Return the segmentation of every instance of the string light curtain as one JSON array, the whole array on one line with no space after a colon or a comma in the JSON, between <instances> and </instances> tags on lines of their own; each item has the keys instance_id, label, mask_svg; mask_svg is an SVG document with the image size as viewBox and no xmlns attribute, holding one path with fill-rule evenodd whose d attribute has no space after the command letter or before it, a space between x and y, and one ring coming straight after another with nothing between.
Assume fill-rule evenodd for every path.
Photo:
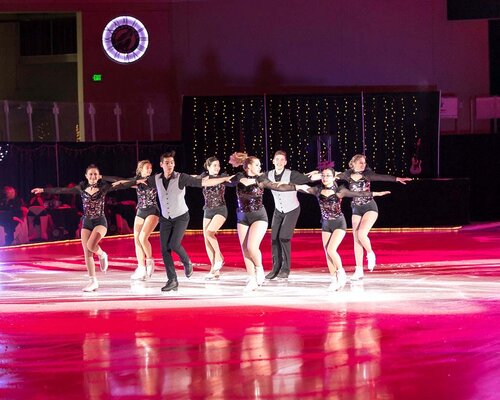
<instances>
[{"instance_id":1,"label":"string light curtain","mask_svg":"<svg viewBox=\"0 0 500 400\"><path fill-rule=\"evenodd\" d=\"M422 159L422 176L429 177L434 177L438 175L438 130L439 108L439 92L415 92L413 93L388 93L364 94L365 152L369 165L377 172L400 176L409 176L409 170L412 164L412 157L417 153L418 157ZM417 146L419 138L422 145Z\"/></svg>"},{"instance_id":2,"label":"string light curtain","mask_svg":"<svg viewBox=\"0 0 500 400\"><path fill-rule=\"evenodd\" d=\"M361 151L362 146L361 113L361 103L359 95L324 96L314 95L301 95L297 96L268 96L268 131L270 155L280 148L288 153L289 165L293 168L301 171L305 171L318 168L319 163L333 162L336 169L343 169L354 152Z\"/></svg>"},{"instance_id":3,"label":"string light curtain","mask_svg":"<svg viewBox=\"0 0 500 400\"><path fill-rule=\"evenodd\" d=\"M185 97L183 103L183 125L184 141L193 150L187 153L188 171L200 174L203 170L203 164L208 157L215 156L221 161L222 170L233 172L232 168L227 162L231 154L236 151L245 151L250 155L258 156L263 161L266 156L266 149L264 111L264 98L260 96L222 97Z\"/></svg>"},{"instance_id":4,"label":"string light curtain","mask_svg":"<svg viewBox=\"0 0 500 400\"><path fill-rule=\"evenodd\" d=\"M385 93L361 93L330 95L275 95L248 97L184 97L183 129L188 155L192 160L193 172L201 172L205 158L215 155L225 163L232 152L242 150L259 157L264 165L273 166L270 162L275 150L285 150L288 155L289 166L300 171L308 171L333 161L336 170L346 169L352 156L357 153L366 154L369 165L377 172L402 176L408 176L417 141L421 138L422 144L420 151L424 160L423 177L433 177L437 175L439 92Z\"/></svg>"}]
</instances>

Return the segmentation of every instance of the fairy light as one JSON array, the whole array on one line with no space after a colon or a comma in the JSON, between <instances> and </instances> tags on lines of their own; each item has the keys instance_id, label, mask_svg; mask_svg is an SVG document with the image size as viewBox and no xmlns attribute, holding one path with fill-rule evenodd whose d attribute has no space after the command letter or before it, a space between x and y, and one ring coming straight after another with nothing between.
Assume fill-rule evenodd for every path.
<instances>
[{"instance_id":1,"label":"fairy light","mask_svg":"<svg viewBox=\"0 0 500 400\"><path fill-rule=\"evenodd\" d=\"M365 152L369 165L379 173L388 173L399 176L407 174L417 139L424 135L429 124L428 94L386 93L386 94L366 94L362 105L360 95L286 96L266 96L268 115L264 115L264 97L192 97L191 112L192 158L193 167L198 173L206 157L216 155L224 163L233 151L245 151L260 158L265 165L266 146L268 150L269 162L275 151L281 149L287 152L290 167L302 171L311 170L319 161L332 160L338 170L346 168L353 154ZM267 118L268 142L265 133L265 118ZM363 150L363 130L365 134L365 147ZM318 155L323 160L315 160Z\"/></svg>"},{"instance_id":2,"label":"fairy light","mask_svg":"<svg viewBox=\"0 0 500 400\"><path fill-rule=\"evenodd\" d=\"M198 156L197 158L198 150L198 139L197 141L198 133L198 101L197 97L194 97L193 100L193 165L196 172L196 168L198 164Z\"/></svg>"},{"instance_id":3,"label":"fairy light","mask_svg":"<svg viewBox=\"0 0 500 400\"><path fill-rule=\"evenodd\" d=\"M5 158L7 155L9 151L9 144L5 144L7 145L0 145L0 162L2 162Z\"/></svg>"}]
</instances>

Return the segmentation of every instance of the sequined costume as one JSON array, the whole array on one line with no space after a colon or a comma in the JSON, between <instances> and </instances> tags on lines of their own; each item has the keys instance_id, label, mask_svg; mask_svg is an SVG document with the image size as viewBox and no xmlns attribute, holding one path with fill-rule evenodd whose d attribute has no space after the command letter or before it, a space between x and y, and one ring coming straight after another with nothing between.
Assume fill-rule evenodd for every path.
<instances>
[{"instance_id":1,"label":"sequined costume","mask_svg":"<svg viewBox=\"0 0 500 400\"><path fill-rule=\"evenodd\" d=\"M105 202L105 198L108 192L131 187L135 182L132 181L115 186L110 185L107 181L101 179L95 184L90 184L86 181L82 181L76 186L69 188L45 188L44 192L51 194L73 194L78 193L81 195L83 207L83 215L82 219L83 223L83 228L91 230L94 226L101 225L107 226L104 212ZM88 193L86 189L90 187L100 189L93 194Z\"/></svg>"},{"instance_id":2,"label":"sequined costume","mask_svg":"<svg viewBox=\"0 0 500 400\"><path fill-rule=\"evenodd\" d=\"M217 215L220 215L227 219L228 215L228 212L225 200L225 188L228 183L223 183L213 186L204 186L202 190L204 198L204 204L203 208L204 212L204 219L211 219ZM198 177L203 178L219 178L228 176L225 172L218 175L210 175L205 172Z\"/></svg>"},{"instance_id":3,"label":"sequined costume","mask_svg":"<svg viewBox=\"0 0 500 400\"><path fill-rule=\"evenodd\" d=\"M372 192L359 192L351 191L342 186L338 186L337 182L333 182L332 186L327 188L323 185L316 187L309 188L307 192L316 196L317 197L320 209L322 221L322 230L325 231L332 232L336 229L341 229L345 230L346 228L345 218L342 212L341 207L342 197L349 197L361 196L366 197L373 197ZM334 192L326 196L321 192L324 190L330 190Z\"/></svg>"},{"instance_id":4,"label":"sequined costume","mask_svg":"<svg viewBox=\"0 0 500 400\"><path fill-rule=\"evenodd\" d=\"M154 215L159 216L160 212L157 199L157 191L155 187L150 185L147 181L144 183L137 184L136 192L137 196L137 200L136 215L142 219L146 219L150 215ZM114 176L103 176L102 179L109 182L126 181L126 185L130 185L131 182L136 182L141 179L145 179L147 178L138 175L138 176L131 178L127 178L127 179Z\"/></svg>"},{"instance_id":5,"label":"sequined costume","mask_svg":"<svg viewBox=\"0 0 500 400\"><path fill-rule=\"evenodd\" d=\"M211 209L226 206L225 197L225 184L219 184L214 186L204 186L202 190L205 202L203 209ZM207 178L205 177L214 178L218 178L228 176L224 173L219 175L212 176L205 173L201 175L201 178Z\"/></svg>"},{"instance_id":6,"label":"sequined costume","mask_svg":"<svg viewBox=\"0 0 500 400\"><path fill-rule=\"evenodd\" d=\"M136 207L139 209L147 209L153 207L158 208L157 197L157 191L155 187L151 187L145 183L137 184L137 190L136 188L138 202Z\"/></svg>"},{"instance_id":7,"label":"sequined costume","mask_svg":"<svg viewBox=\"0 0 500 400\"><path fill-rule=\"evenodd\" d=\"M371 192L371 181L377 181L396 182L396 176L377 174L367 167L361 174L361 178L358 180L354 180L351 176L356 173L350 168L338 176L338 179L347 181L350 190L354 192ZM353 210L353 214L362 216L368 211L373 211L378 212L378 208L372 196L357 196L352 199L351 206Z\"/></svg>"},{"instance_id":8,"label":"sequined costume","mask_svg":"<svg viewBox=\"0 0 500 400\"><path fill-rule=\"evenodd\" d=\"M147 182L138 184L136 190L138 202L137 203L137 216L145 220L149 215L154 215L159 216L160 212L157 200L157 191L156 187L151 187ZM141 179L141 177L137 177L137 179Z\"/></svg>"},{"instance_id":9,"label":"sequined costume","mask_svg":"<svg viewBox=\"0 0 500 400\"><path fill-rule=\"evenodd\" d=\"M237 187L238 211L241 212L254 212L263 208L263 194L265 188L280 191L295 191L295 185L291 184L280 184L272 182L263 175L257 176L249 176L245 173L238 173L234 179L238 182ZM243 178L255 179L255 183L246 186L239 181Z\"/></svg>"},{"instance_id":10,"label":"sequined costume","mask_svg":"<svg viewBox=\"0 0 500 400\"><path fill-rule=\"evenodd\" d=\"M268 222L267 213L264 207L263 200L264 188L280 191L295 191L295 184L279 184L271 181L263 175L257 176L249 176L245 173L238 173L233 179L233 181L237 182L236 190L238 207L237 208L237 215L238 223L246 225L250 225L254 222L262 220ZM255 183L249 185L245 185L239 181L244 178L255 179Z\"/></svg>"}]
</instances>

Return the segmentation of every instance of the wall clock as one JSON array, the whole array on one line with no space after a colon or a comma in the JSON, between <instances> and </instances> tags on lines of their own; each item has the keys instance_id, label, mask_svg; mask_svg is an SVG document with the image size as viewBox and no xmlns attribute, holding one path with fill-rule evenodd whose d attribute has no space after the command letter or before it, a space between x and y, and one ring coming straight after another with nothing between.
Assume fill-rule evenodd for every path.
<instances>
[{"instance_id":1,"label":"wall clock","mask_svg":"<svg viewBox=\"0 0 500 400\"><path fill-rule=\"evenodd\" d=\"M103 31L102 38L102 45L107 55L114 61L123 64L127 64L136 61L142 57L146 51L149 41L148 33L144 25L136 18L129 16L119 16L108 23Z\"/></svg>"}]
</instances>

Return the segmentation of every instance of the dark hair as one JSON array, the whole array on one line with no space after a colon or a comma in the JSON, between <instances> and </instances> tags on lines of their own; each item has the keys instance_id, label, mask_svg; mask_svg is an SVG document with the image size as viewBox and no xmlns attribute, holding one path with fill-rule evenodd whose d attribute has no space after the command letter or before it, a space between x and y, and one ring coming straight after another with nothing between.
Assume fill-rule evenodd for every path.
<instances>
[{"instance_id":1,"label":"dark hair","mask_svg":"<svg viewBox=\"0 0 500 400\"><path fill-rule=\"evenodd\" d=\"M319 172L328 171L332 172L334 179L336 174L336 173L333 167L328 167L321 169L321 171Z\"/></svg>"},{"instance_id":2,"label":"dark hair","mask_svg":"<svg viewBox=\"0 0 500 400\"><path fill-rule=\"evenodd\" d=\"M174 158L175 156L175 150L174 150L163 153L160 157L160 162L164 162L162 161L166 158Z\"/></svg>"},{"instance_id":3,"label":"dark hair","mask_svg":"<svg viewBox=\"0 0 500 400\"><path fill-rule=\"evenodd\" d=\"M99 168L94 164L91 164L87 166L85 173L87 173L89 169L97 169L98 171L99 172L100 172Z\"/></svg>"}]
</instances>

